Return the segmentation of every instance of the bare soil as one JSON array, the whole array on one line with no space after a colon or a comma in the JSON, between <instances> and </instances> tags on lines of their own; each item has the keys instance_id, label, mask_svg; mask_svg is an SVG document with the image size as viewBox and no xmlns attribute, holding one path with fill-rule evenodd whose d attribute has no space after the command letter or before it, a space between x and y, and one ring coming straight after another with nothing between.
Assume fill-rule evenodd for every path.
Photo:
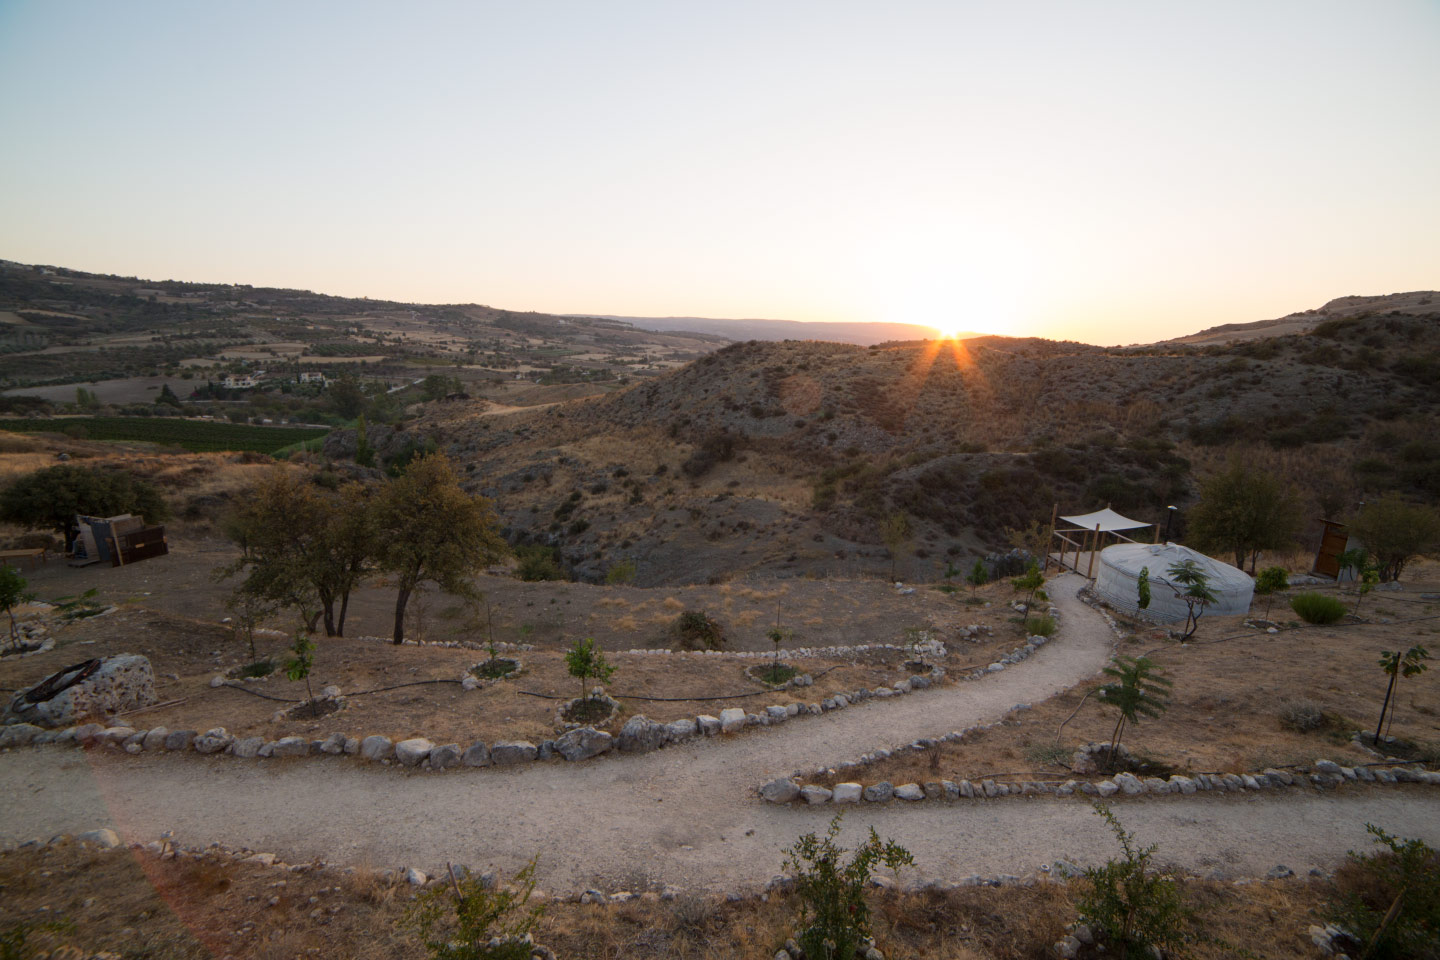
<instances>
[{"instance_id":1,"label":"bare soil","mask_svg":"<svg viewBox=\"0 0 1440 960\"><path fill-rule=\"evenodd\" d=\"M1361 605L1361 618L1330 627L1306 627L1291 613L1285 595L1276 597L1270 616L1283 627L1275 634L1244 624L1245 617L1205 618L1191 643L1170 640L1167 630L1129 622L1129 635L1117 645L1118 654L1150 657L1175 685L1167 712L1127 728L1123 743L1145 762L1180 773L1241 772L1313 762L1318 757L1356 763L1374 762L1381 757L1350 742L1354 732L1373 733L1389 678L1377 666L1381 651L1420 643L1435 649L1440 602L1422 601L1419 594L1440 591L1440 565L1421 562L1405 574L1402 592L1373 592ZM862 780L899 783L1006 776L1036 780L1095 779L1070 772L1072 753L1085 742L1109 742L1117 716L1092 694L1108 678L1099 675L1029 709L1010 713L1004 723L939 748L938 759L906 752L865 768ZM1391 734L1419 746L1418 751L1386 751L1403 759L1440 759L1440 680L1432 671L1400 682L1398 704ZM1317 728L1303 731L1283 719L1300 703L1310 703L1324 718ZM1355 600L1348 592L1341 594L1348 606Z\"/></svg>"},{"instance_id":2,"label":"bare soil","mask_svg":"<svg viewBox=\"0 0 1440 960\"><path fill-rule=\"evenodd\" d=\"M32 932L28 945L39 952L73 946L87 956L103 950L155 960L193 960L221 956L275 960L310 955L376 960L421 955L423 947L402 921L417 894L415 888L386 879L372 870L287 872L255 863L237 863L213 854L165 859L148 852L99 851L66 841L52 846L0 853L0 929L49 921L67 923L68 930ZM731 903L719 898L656 899L654 892L629 903L599 906L549 901L536 937L564 958L678 958L682 960L743 960L772 955L794 931L800 904L791 894ZM1043 956L1074 916L1080 885L1044 884L917 893L872 892L873 930L886 956L963 960L1018 960ZM1300 960L1314 955L1305 930L1334 888L1329 880L1260 881L1243 887L1197 880L1184 883L1185 901L1199 912L1197 925L1216 942L1198 944L1188 955L1200 960L1233 956L1228 945L1236 943L1272 960Z\"/></svg>"}]
</instances>

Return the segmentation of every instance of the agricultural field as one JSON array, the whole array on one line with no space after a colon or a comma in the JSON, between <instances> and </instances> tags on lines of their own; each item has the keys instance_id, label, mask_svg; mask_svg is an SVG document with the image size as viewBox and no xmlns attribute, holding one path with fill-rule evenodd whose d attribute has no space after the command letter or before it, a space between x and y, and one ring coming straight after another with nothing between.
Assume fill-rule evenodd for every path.
<instances>
[{"instance_id":1,"label":"agricultural field","mask_svg":"<svg viewBox=\"0 0 1440 960\"><path fill-rule=\"evenodd\" d=\"M72 417L55 419L16 419L0 421L0 427L16 433L62 433L79 438L103 441L139 441L178 447L194 452L248 451L272 454L286 447L320 439L328 432L322 428L275 427L222 423L174 418Z\"/></svg>"}]
</instances>

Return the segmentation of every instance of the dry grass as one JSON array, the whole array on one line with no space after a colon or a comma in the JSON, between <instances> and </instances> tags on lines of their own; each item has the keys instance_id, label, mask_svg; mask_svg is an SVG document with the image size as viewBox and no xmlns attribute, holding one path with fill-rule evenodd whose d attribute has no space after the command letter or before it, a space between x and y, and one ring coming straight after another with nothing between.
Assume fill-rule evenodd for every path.
<instances>
[{"instance_id":1,"label":"dry grass","mask_svg":"<svg viewBox=\"0 0 1440 960\"><path fill-rule=\"evenodd\" d=\"M1141 630L1119 644L1118 653L1149 656L1175 684L1168 712L1128 729L1124 743L1133 750L1179 772L1245 772L1326 758L1344 762L1373 762L1376 757L1350 743L1352 732L1372 729L1385 691L1386 676L1375 666L1381 650L1408 646L1437 631L1437 621L1309 628L1270 633L1244 626L1241 618L1206 618L1193 643L1180 645L1152 627ZM944 746L938 774L930 769L927 758L907 751L863 770L863 781L920 782L937 779L976 779L999 774L1019 774L1021 779L1069 779L1068 757L1079 744L1110 739L1115 713L1087 694L1100 685L1098 676L1028 710L1010 715L1006 723ZM1440 687L1426 676L1401 683L1393 735L1440 751ZM1440 603L1401 602L1433 588L1434 565L1421 565L1404 594L1376 594L1366 600L1371 617L1387 612L1408 618L1440 615ZM1310 700L1324 716L1324 723L1308 731L1285 722L1290 703ZM1279 597L1273 617L1290 620L1284 598ZM1054 749L1059 763L1037 763Z\"/></svg>"},{"instance_id":2,"label":"dry grass","mask_svg":"<svg viewBox=\"0 0 1440 960\"><path fill-rule=\"evenodd\" d=\"M0 929L42 916L73 922L69 932L34 935L31 946L51 951L66 944L90 953L102 950L160 960L188 960L219 956L264 960L310 955L371 960L423 954L410 931L400 923L416 892L363 868L346 875L335 869L295 873L210 857L163 860L149 853L97 852L66 843L0 854ZM568 960L626 958L630 960L748 960L771 956L794 931L799 905L794 896L778 895L732 903L715 898L682 897L667 903L650 895L630 903L600 906L550 902L536 937ZM872 895L873 930L886 956L952 960L1034 960L1043 956L1076 914L1077 885L1046 884ZM1243 887L1198 881L1184 883L1186 899L1198 912L1198 931L1206 937L1186 952L1195 960L1218 960L1236 955L1228 944L1241 945L1270 960L1300 960L1313 954L1304 930L1332 889L1326 881L1257 882Z\"/></svg>"}]
</instances>

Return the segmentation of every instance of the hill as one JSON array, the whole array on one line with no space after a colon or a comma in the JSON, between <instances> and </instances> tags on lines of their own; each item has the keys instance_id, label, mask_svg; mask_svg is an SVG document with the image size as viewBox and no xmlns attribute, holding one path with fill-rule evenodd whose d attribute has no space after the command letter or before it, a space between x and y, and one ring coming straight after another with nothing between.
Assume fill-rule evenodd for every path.
<instances>
[{"instance_id":1,"label":"hill","mask_svg":"<svg viewBox=\"0 0 1440 960\"><path fill-rule=\"evenodd\" d=\"M888 341L921 339L936 336L935 328L917 324L878 322L808 322L761 319L725 319L690 317L636 317L608 316L601 319L627 322L640 329L663 332L672 331L696 332L722 336L731 340L769 340L802 339L823 340L867 346ZM975 334L961 334L965 337Z\"/></svg>"},{"instance_id":2,"label":"hill","mask_svg":"<svg viewBox=\"0 0 1440 960\"><path fill-rule=\"evenodd\" d=\"M1330 301L1320 308L1288 315L1277 319L1221 325L1165 342L1175 344L1221 344L1268 337L1307 333L1326 320L1387 313L1422 315L1433 313L1440 294L1432 290L1377 296L1347 296Z\"/></svg>"},{"instance_id":3,"label":"hill","mask_svg":"<svg viewBox=\"0 0 1440 960\"><path fill-rule=\"evenodd\" d=\"M1125 349L988 336L956 344L932 341L869 347L798 341L733 344L666 375L612 394L499 417L459 404L426 412L416 426L463 460L473 488L495 497L514 541L554 547L577 576L596 579L618 560L634 560L642 583L700 581L747 572L779 576L870 573L889 568L879 530L883 517L900 510L912 518L916 533L896 572L910 578L1007 543L1007 531L1048 520L1054 504L1079 511L1107 504L1143 520L1160 520L1167 505L1192 503L1197 478L1235 452L1284 476L1302 493L1308 516L1339 515L1367 494L1391 489L1432 500L1440 496L1440 445L1432 428L1440 403L1440 312L1416 308L1372 313L1349 306L1304 333L1201 346L1175 343Z\"/></svg>"}]
</instances>

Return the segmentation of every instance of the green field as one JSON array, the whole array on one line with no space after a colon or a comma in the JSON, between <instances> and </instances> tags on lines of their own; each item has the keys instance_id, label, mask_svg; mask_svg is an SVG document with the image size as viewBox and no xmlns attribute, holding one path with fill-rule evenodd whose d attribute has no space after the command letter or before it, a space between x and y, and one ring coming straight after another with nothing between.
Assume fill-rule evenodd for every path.
<instances>
[{"instance_id":1,"label":"green field","mask_svg":"<svg viewBox=\"0 0 1440 960\"><path fill-rule=\"evenodd\" d=\"M273 453L285 447L324 437L329 430L317 428L276 427L164 418L89 417L39 419L0 419L0 430L24 433L62 433L81 439L139 441L180 447L195 452L250 451Z\"/></svg>"}]
</instances>

